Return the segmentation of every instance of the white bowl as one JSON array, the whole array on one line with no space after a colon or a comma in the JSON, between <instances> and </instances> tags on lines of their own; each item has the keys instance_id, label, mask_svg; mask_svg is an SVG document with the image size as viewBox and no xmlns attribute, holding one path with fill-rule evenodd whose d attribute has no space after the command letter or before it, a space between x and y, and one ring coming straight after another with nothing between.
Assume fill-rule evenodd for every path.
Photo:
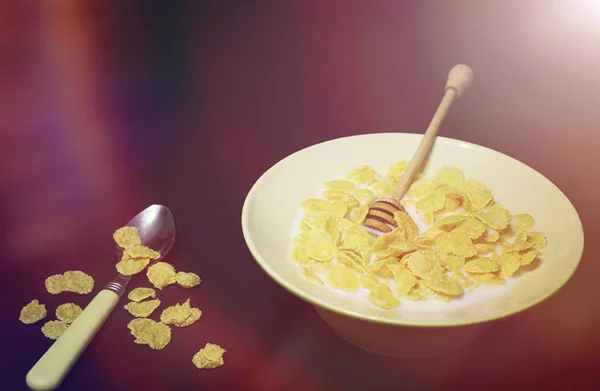
<instances>
[{"instance_id":1,"label":"white bowl","mask_svg":"<svg viewBox=\"0 0 600 391\"><path fill-rule=\"evenodd\" d=\"M500 294L481 294L474 299L420 306L402 306L393 310L384 310L351 298L327 287L304 280L291 256L291 237L301 202L309 197L318 197L324 182L334 179L343 179L352 168L366 164L383 174L397 160L410 160L421 139L422 135L397 133L380 133L340 138L308 147L281 160L260 177L247 195L242 212L242 229L248 248L262 269L280 285L300 298L314 305L324 320L342 337L368 351L395 357L419 357L440 354L461 346L483 332L492 321L524 310L546 299L566 283L577 267L583 252L584 234L578 214L568 198L551 182L532 168L506 155L484 147L439 136L424 172L425 177L447 165L458 167L469 178L480 180L489 187L497 201L513 213L529 213L536 219L534 230L545 232L549 244L543 251L541 264L534 272L524 274Z\"/></svg>"}]
</instances>

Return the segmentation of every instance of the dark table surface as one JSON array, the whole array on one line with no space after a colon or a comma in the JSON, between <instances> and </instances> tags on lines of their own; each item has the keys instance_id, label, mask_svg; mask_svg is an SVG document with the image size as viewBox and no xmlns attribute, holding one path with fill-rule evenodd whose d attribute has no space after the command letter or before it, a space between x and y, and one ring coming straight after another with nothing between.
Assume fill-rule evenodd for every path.
<instances>
[{"instance_id":1,"label":"dark table surface","mask_svg":"<svg viewBox=\"0 0 600 391\"><path fill-rule=\"evenodd\" d=\"M582 0L514 1L278 1L240 2L92 1L56 0L47 2L3 1L0 6L0 230L2 239L0 289L2 340L0 390L25 390L25 374L52 343L40 333L41 323L27 327L17 320L20 308L35 297L47 305L50 320L57 305L71 300L83 306L115 275L112 231L149 204L164 203L174 212L178 238L169 259L178 269L196 272L203 278L202 286L189 291L172 286L159 293L164 307L189 298L205 315L191 327L173 330L172 342L161 352L134 343L125 325L132 317L119 304L66 378L61 390L387 390L598 389L600 364L600 247L595 239L600 233L600 109L600 4ZM498 322L476 342L446 356L422 360L392 360L361 352L340 339L324 324L309 305L283 290L263 273L247 251L240 228L241 206L251 185L271 165L296 150L327 139L368 132L423 132L439 100L448 70L461 61L474 68L476 82L445 121L440 134L487 146L515 157L543 173L565 192L581 214L587 239L584 257L575 275L558 293L530 310ZM72 269L85 270L97 280L94 292L88 296L49 295L43 287L46 276ZM200 372L190 358L208 341L227 348L224 368ZM136 275L131 286L143 284L145 277Z\"/></svg>"}]
</instances>

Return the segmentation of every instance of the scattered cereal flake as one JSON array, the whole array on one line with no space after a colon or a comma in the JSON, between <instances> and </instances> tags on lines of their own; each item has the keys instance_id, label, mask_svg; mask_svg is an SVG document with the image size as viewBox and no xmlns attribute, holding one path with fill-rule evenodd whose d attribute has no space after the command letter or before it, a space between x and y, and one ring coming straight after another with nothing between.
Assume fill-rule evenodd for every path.
<instances>
[{"instance_id":1,"label":"scattered cereal flake","mask_svg":"<svg viewBox=\"0 0 600 391\"><path fill-rule=\"evenodd\" d=\"M308 280L316 283L323 284L323 282L319 276L310 268L303 266L300 268L302 275Z\"/></svg>"},{"instance_id":2,"label":"scattered cereal flake","mask_svg":"<svg viewBox=\"0 0 600 391\"><path fill-rule=\"evenodd\" d=\"M121 274L125 276L129 276L137 274L143 271L150 262L150 259L146 258L137 259L131 258L125 253L122 258L115 266L117 271Z\"/></svg>"},{"instance_id":3,"label":"scattered cereal flake","mask_svg":"<svg viewBox=\"0 0 600 391\"><path fill-rule=\"evenodd\" d=\"M45 281L45 285L48 292L52 294L59 294L63 292L69 292L81 294L87 294L91 292L94 285L94 281L92 277L81 271L68 271L60 275L55 275L48 277Z\"/></svg>"},{"instance_id":4,"label":"scattered cereal flake","mask_svg":"<svg viewBox=\"0 0 600 391\"><path fill-rule=\"evenodd\" d=\"M454 187L456 187L462 183L464 179L463 173L458 169L454 167L446 166L439 169L435 175L435 180L437 183L444 184Z\"/></svg>"},{"instance_id":5,"label":"scattered cereal flake","mask_svg":"<svg viewBox=\"0 0 600 391\"><path fill-rule=\"evenodd\" d=\"M330 201L317 198L310 198L302 202L301 207L305 212L305 213L318 211L323 212L328 212L330 205Z\"/></svg>"},{"instance_id":6,"label":"scattered cereal flake","mask_svg":"<svg viewBox=\"0 0 600 391\"><path fill-rule=\"evenodd\" d=\"M513 275L517 271L521 265L521 259L518 253L504 253L500 255L498 262L500 263L501 267L500 275L503 277L509 277Z\"/></svg>"},{"instance_id":7,"label":"scattered cereal flake","mask_svg":"<svg viewBox=\"0 0 600 391\"><path fill-rule=\"evenodd\" d=\"M325 223L324 229L325 233L329 236L330 242L335 245L337 245L340 243L343 233L344 229L342 219L336 216L329 216Z\"/></svg>"},{"instance_id":8,"label":"scattered cereal flake","mask_svg":"<svg viewBox=\"0 0 600 391\"><path fill-rule=\"evenodd\" d=\"M309 263L310 259L310 257L306 254L304 246L300 246L298 247L294 247L292 250L292 259L300 264L301 264L305 265Z\"/></svg>"},{"instance_id":9,"label":"scattered cereal flake","mask_svg":"<svg viewBox=\"0 0 600 391\"><path fill-rule=\"evenodd\" d=\"M139 302L148 298L154 298L156 297L156 293L154 289L146 287L137 287L129 292L128 297L131 301L138 302Z\"/></svg>"},{"instance_id":10,"label":"scattered cereal flake","mask_svg":"<svg viewBox=\"0 0 600 391\"><path fill-rule=\"evenodd\" d=\"M369 205L364 205L353 209L351 214L350 215L350 221L355 224L362 224L362 223L367 215L369 210Z\"/></svg>"},{"instance_id":11,"label":"scattered cereal flake","mask_svg":"<svg viewBox=\"0 0 600 391\"><path fill-rule=\"evenodd\" d=\"M436 223L435 227L442 230L450 231L457 227L466 220L468 216L461 214L455 215L450 215L443 218Z\"/></svg>"},{"instance_id":12,"label":"scattered cereal flake","mask_svg":"<svg viewBox=\"0 0 600 391\"><path fill-rule=\"evenodd\" d=\"M418 244L414 242L410 241L400 241L398 242L392 243L389 247L389 249L393 251L395 256L399 256L404 254L418 250L420 248Z\"/></svg>"},{"instance_id":13,"label":"scattered cereal flake","mask_svg":"<svg viewBox=\"0 0 600 391\"><path fill-rule=\"evenodd\" d=\"M134 316L140 318L145 318L149 316L156 308L158 308L161 302L160 299L155 299L151 300L137 302L132 301L123 307Z\"/></svg>"},{"instance_id":14,"label":"scattered cereal flake","mask_svg":"<svg viewBox=\"0 0 600 391\"><path fill-rule=\"evenodd\" d=\"M450 254L442 253L437 253L441 261L442 266L447 270L456 270L462 268L465 264L465 259L466 258Z\"/></svg>"},{"instance_id":15,"label":"scattered cereal flake","mask_svg":"<svg viewBox=\"0 0 600 391\"><path fill-rule=\"evenodd\" d=\"M495 251L495 246L491 244L487 243L476 243L474 246L479 254L485 254L490 253Z\"/></svg>"},{"instance_id":16,"label":"scattered cereal flake","mask_svg":"<svg viewBox=\"0 0 600 391\"><path fill-rule=\"evenodd\" d=\"M324 227L326 220L328 216L328 212L318 211L305 211L302 222L311 229L317 229L315 230L321 229Z\"/></svg>"},{"instance_id":17,"label":"scattered cereal flake","mask_svg":"<svg viewBox=\"0 0 600 391\"><path fill-rule=\"evenodd\" d=\"M392 291L388 285L384 284L377 284L370 292L368 298L375 306L386 309L392 309L397 307L402 303L394 295Z\"/></svg>"},{"instance_id":18,"label":"scattered cereal flake","mask_svg":"<svg viewBox=\"0 0 600 391\"><path fill-rule=\"evenodd\" d=\"M337 252L337 259L339 263L354 270L359 273L369 273L365 266L364 261L361 254L357 250L344 248L340 248Z\"/></svg>"},{"instance_id":19,"label":"scattered cereal flake","mask_svg":"<svg viewBox=\"0 0 600 391\"><path fill-rule=\"evenodd\" d=\"M316 273L324 274L328 272L330 268L331 264L329 263L322 262L311 259L309 262L308 267Z\"/></svg>"},{"instance_id":20,"label":"scattered cereal flake","mask_svg":"<svg viewBox=\"0 0 600 391\"><path fill-rule=\"evenodd\" d=\"M132 246L141 245L141 241L139 231L136 227L130 227L126 226L118 229L113 233L113 238L117 245L122 248L126 249Z\"/></svg>"},{"instance_id":21,"label":"scattered cereal flake","mask_svg":"<svg viewBox=\"0 0 600 391\"><path fill-rule=\"evenodd\" d=\"M364 188L362 189L358 189L351 194L362 204L365 205L370 205L375 198L376 198L372 191L369 189Z\"/></svg>"},{"instance_id":22,"label":"scattered cereal flake","mask_svg":"<svg viewBox=\"0 0 600 391\"><path fill-rule=\"evenodd\" d=\"M377 174L372 168L366 165L365 165L354 168L347 176L347 179L358 184L363 184L368 185L374 182L376 178Z\"/></svg>"},{"instance_id":23,"label":"scattered cereal flake","mask_svg":"<svg viewBox=\"0 0 600 391\"><path fill-rule=\"evenodd\" d=\"M332 287L342 290L347 291L357 291L359 288L359 281L354 271L344 266L338 265L332 265L327 276L327 280Z\"/></svg>"},{"instance_id":24,"label":"scattered cereal flake","mask_svg":"<svg viewBox=\"0 0 600 391\"><path fill-rule=\"evenodd\" d=\"M332 216L336 216L340 218L343 218L348 212L348 207L344 201L342 200L336 200L331 203L329 213Z\"/></svg>"},{"instance_id":25,"label":"scattered cereal flake","mask_svg":"<svg viewBox=\"0 0 600 391\"><path fill-rule=\"evenodd\" d=\"M330 200L339 200L343 199L346 194L344 191L336 190L325 190L323 194L324 197Z\"/></svg>"},{"instance_id":26,"label":"scattered cereal flake","mask_svg":"<svg viewBox=\"0 0 600 391\"><path fill-rule=\"evenodd\" d=\"M529 231L534 225L535 221L533 217L531 215L527 214L518 214L513 217L515 223L515 227L517 231L518 232Z\"/></svg>"},{"instance_id":27,"label":"scattered cereal flake","mask_svg":"<svg viewBox=\"0 0 600 391\"><path fill-rule=\"evenodd\" d=\"M457 187L458 191L466 196L469 201L468 205L464 205L470 210L473 211L477 211L487 206L493 200L493 196L488 188L480 182L473 180L465 180Z\"/></svg>"},{"instance_id":28,"label":"scattered cereal flake","mask_svg":"<svg viewBox=\"0 0 600 391\"><path fill-rule=\"evenodd\" d=\"M419 234L419 228L417 225L408 213L404 211L395 211L394 214L394 219L398 227L403 227L406 233L407 240L412 240L416 239Z\"/></svg>"},{"instance_id":29,"label":"scattered cereal flake","mask_svg":"<svg viewBox=\"0 0 600 391\"><path fill-rule=\"evenodd\" d=\"M500 264L496 261L489 258L479 258L474 260L469 261L465 264L464 269L467 273L475 274L479 274L492 273L497 271L501 268Z\"/></svg>"},{"instance_id":30,"label":"scattered cereal flake","mask_svg":"<svg viewBox=\"0 0 600 391\"><path fill-rule=\"evenodd\" d=\"M396 294L402 297L407 295L410 291L418 282L417 278L405 267L401 265L397 264L398 265L389 265L388 268L392 271L394 278L396 282Z\"/></svg>"},{"instance_id":31,"label":"scattered cereal flake","mask_svg":"<svg viewBox=\"0 0 600 391\"><path fill-rule=\"evenodd\" d=\"M324 186L326 189L347 192L354 191L355 187L354 183L344 180L332 180L325 183Z\"/></svg>"},{"instance_id":32,"label":"scattered cereal flake","mask_svg":"<svg viewBox=\"0 0 600 391\"><path fill-rule=\"evenodd\" d=\"M167 325L161 322L157 322L147 329L144 335L144 340L148 346L152 349L157 350L162 350L171 340L171 328Z\"/></svg>"},{"instance_id":33,"label":"scattered cereal flake","mask_svg":"<svg viewBox=\"0 0 600 391\"><path fill-rule=\"evenodd\" d=\"M376 286L379 282L376 278L371 275L365 274L366 275L361 275L359 279L360 285L367 289L371 289Z\"/></svg>"},{"instance_id":34,"label":"scattered cereal flake","mask_svg":"<svg viewBox=\"0 0 600 391\"><path fill-rule=\"evenodd\" d=\"M459 281L452 279L442 272L434 271L427 275L424 281L425 286L429 288L437 293L441 293L446 295L455 296L460 296L463 292L462 286Z\"/></svg>"},{"instance_id":35,"label":"scattered cereal flake","mask_svg":"<svg viewBox=\"0 0 600 391\"><path fill-rule=\"evenodd\" d=\"M407 196L412 199L419 200L432 193L435 189L436 185L434 181L429 179L422 179L413 183L410 187L407 192Z\"/></svg>"},{"instance_id":36,"label":"scattered cereal flake","mask_svg":"<svg viewBox=\"0 0 600 391\"><path fill-rule=\"evenodd\" d=\"M41 329L43 334L48 338L55 340L59 338L69 326L68 324L62 321L58 320L52 320L45 323Z\"/></svg>"},{"instance_id":37,"label":"scattered cereal flake","mask_svg":"<svg viewBox=\"0 0 600 391\"><path fill-rule=\"evenodd\" d=\"M178 272L176 275L176 281L178 285L184 288L191 288L196 286L200 284L201 283L201 279L200 278L197 274L190 272Z\"/></svg>"},{"instance_id":38,"label":"scattered cereal flake","mask_svg":"<svg viewBox=\"0 0 600 391\"><path fill-rule=\"evenodd\" d=\"M176 304L163 310L160 317L161 321L166 324L172 324L178 327L185 327L191 325L201 317L202 313L199 309L190 307L190 299L188 299L182 304Z\"/></svg>"},{"instance_id":39,"label":"scattered cereal flake","mask_svg":"<svg viewBox=\"0 0 600 391\"><path fill-rule=\"evenodd\" d=\"M22 323L27 324L32 324L37 322L45 318L47 314L47 312L44 304L40 304L38 300L35 299L26 305L21 309L19 319Z\"/></svg>"},{"instance_id":40,"label":"scattered cereal flake","mask_svg":"<svg viewBox=\"0 0 600 391\"><path fill-rule=\"evenodd\" d=\"M151 260L156 260L160 258L160 253L157 252L145 246L141 245L136 245L128 247L125 251L124 254L131 258L138 259L143 259L147 258Z\"/></svg>"},{"instance_id":41,"label":"scattered cereal flake","mask_svg":"<svg viewBox=\"0 0 600 391\"><path fill-rule=\"evenodd\" d=\"M397 162L392 164L388 170L387 174L385 175L393 177L397 179L400 179L406 169L408 168L409 162L405 161L399 161Z\"/></svg>"},{"instance_id":42,"label":"scattered cereal flake","mask_svg":"<svg viewBox=\"0 0 600 391\"><path fill-rule=\"evenodd\" d=\"M547 246L548 242L546 237L543 233L539 232L531 232L527 233L527 241L534 244L533 248L537 250L543 249Z\"/></svg>"},{"instance_id":43,"label":"scattered cereal flake","mask_svg":"<svg viewBox=\"0 0 600 391\"><path fill-rule=\"evenodd\" d=\"M499 203L494 203L493 205L485 209L482 209L476 212L475 211L475 216L481 220L490 227L496 230L502 230L506 228L510 222L511 218L510 212L503 207Z\"/></svg>"},{"instance_id":44,"label":"scattered cereal flake","mask_svg":"<svg viewBox=\"0 0 600 391\"><path fill-rule=\"evenodd\" d=\"M163 288L176 282L176 273L175 268L171 265L165 262L158 262L147 269L147 276L149 280L157 289L162 290Z\"/></svg>"},{"instance_id":45,"label":"scattered cereal flake","mask_svg":"<svg viewBox=\"0 0 600 391\"><path fill-rule=\"evenodd\" d=\"M352 209L360 206L360 202L352 195L348 194L345 194L342 200L346 204L349 211Z\"/></svg>"},{"instance_id":46,"label":"scattered cereal flake","mask_svg":"<svg viewBox=\"0 0 600 391\"><path fill-rule=\"evenodd\" d=\"M398 263L397 258L393 257L389 257L391 258L387 258L380 260L378 260L372 263L368 266L369 271L376 276L384 278L393 278L393 274L387 266L392 265Z\"/></svg>"},{"instance_id":47,"label":"scattered cereal flake","mask_svg":"<svg viewBox=\"0 0 600 391\"><path fill-rule=\"evenodd\" d=\"M520 262L521 266L525 266L530 264L537 257L538 253L536 250L531 250L521 255L520 256Z\"/></svg>"},{"instance_id":48,"label":"scattered cereal flake","mask_svg":"<svg viewBox=\"0 0 600 391\"><path fill-rule=\"evenodd\" d=\"M517 238L512 244L508 243L506 244L505 249L508 252L521 252L529 250L533 248L534 244L521 239L522 238Z\"/></svg>"},{"instance_id":49,"label":"scattered cereal flake","mask_svg":"<svg viewBox=\"0 0 600 391\"><path fill-rule=\"evenodd\" d=\"M135 318L130 321L127 326L131 333L136 339L135 342L141 344L145 343L142 336L145 331L156 323L154 320L146 318Z\"/></svg>"},{"instance_id":50,"label":"scattered cereal flake","mask_svg":"<svg viewBox=\"0 0 600 391\"><path fill-rule=\"evenodd\" d=\"M335 247L331 241L327 234L319 230L313 230L309 232L309 239L307 244L305 248L306 254L311 258L321 261L328 261L332 259L334 255Z\"/></svg>"},{"instance_id":51,"label":"scattered cereal flake","mask_svg":"<svg viewBox=\"0 0 600 391\"><path fill-rule=\"evenodd\" d=\"M56 310L56 315L57 319L68 324L74 323L73 322L82 311L82 309L79 305L72 303L65 303L58 306Z\"/></svg>"},{"instance_id":52,"label":"scattered cereal flake","mask_svg":"<svg viewBox=\"0 0 600 391\"><path fill-rule=\"evenodd\" d=\"M444 207L441 212L454 212L461 208L460 207L460 202L455 198L451 198L447 196L446 195L446 199Z\"/></svg>"},{"instance_id":53,"label":"scattered cereal flake","mask_svg":"<svg viewBox=\"0 0 600 391\"><path fill-rule=\"evenodd\" d=\"M404 239L399 232L395 230L377 237L373 243L371 249L374 252L388 248L391 244L400 241Z\"/></svg>"},{"instance_id":54,"label":"scattered cereal flake","mask_svg":"<svg viewBox=\"0 0 600 391\"><path fill-rule=\"evenodd\" d=\"M446 199L444 195L439 194L435 193L431 193L420 199L417 205L417 209L422 212L436 212L441 210L444 208Z\"/></svg>"},{"instance_id":55,"label":"scattered cereal flake","mask_svg":"<svg viewBox=\"0 0 600 391\"><path fill-rule=\"evenodd\" d=\"M293 240L294 245L298 247L302 247L306 245L308 241L308 234L307 234L303 232L294 237Z\"/></svg>"},{"instance_id":56,"label":"scattered cereal flake","mask_svg":"<svg viewBox=\"0 0 600 391\"><path fill-rule=\"evenodd\" d=\"M200 369L213 369L222 366L224 363L223 356L227 351L220 346L216 344L207 343L204 348L199 351L193 356L192 361L195 366Z\"/></svg>"},{"instance_id":57,"label":"scattered cereal flake","mask_svg":"<svg viewBox=\"0 0 600 391\"><path fill-rule=\"evenodd\" d=\"M427 274L441 267L440 263L440 259L435 252L428 250L420 250L409 254L402 258L402 263L406 265L411 272L416 276L420 278L424 278Z\"/></svg>"},{"instance_id":58,"label":"scattered cereal flake","mask_svg":"<svg viewBox=\"0 0 600 391\"><path fill-rule=\"evenodd\" d=\"M495 243L500 239L500 235L498 231L491 230L487 230L480 238L482 240L488 243Z\"/></svg>"},{"instance_id":59,"label":"scattered cereal flake","mask_svg":"<svg viewBox=\"0 0 600 391\"><path fill-rule=\"evenodd\" d=\"M437 249L441 252L455 255L466 258L476 255L477 251L468 235L464 231L456 230L449 233L440 235L437 239Z\"/></svg>"},{"instance_id":60,"label":"scattered cereal flake","mask_svg":"<svg viewBox=\"0 0 600 391\"><path fill-rule=\"evenodd\" d=\"M379 197L387 197L391 196L391 195L394 190L394 186L389 182L385 180L383 180L375 184L372 188L372 190L375 195Z\"/></svg>"},{"instance_id":61,"label":"scattered cereal flake","mask_svg":"<svg viewBox=\"0 0 600 391\"><path fill-rule=\"evenodd\" d=\"M498 276L498 275L491 273L487 273L483 274L474 274L470 276L480 283L487 285L502 285L506 283L505 279Z\"/></svg>"},{"instance_id":62,"label":"scattered cereal flake","mask_svg":"<svg viewBox=\"0 0 600 391\"><path fill-rule=\"evenodd\" d=\"M457 229L461 230L461 231L466 233L469 238L474 240L480 238L487 230L487 226L477 219L472 217L469 217L463 221Z\"/></svg>"}]
</instances>

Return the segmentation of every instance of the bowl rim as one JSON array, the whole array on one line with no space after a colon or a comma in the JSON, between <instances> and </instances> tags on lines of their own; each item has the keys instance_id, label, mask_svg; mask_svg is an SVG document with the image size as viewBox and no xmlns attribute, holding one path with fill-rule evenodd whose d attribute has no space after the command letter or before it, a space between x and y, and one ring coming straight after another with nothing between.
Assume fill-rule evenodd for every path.
<instances>
[{"instance_id":1,"label":"bowl rim","mask_svg":"<svg viewBox=\"0 0 600 391\"><path fill-rule=\"evenodd\" d=\"M472 147L491 151L517 161L530 169L544 178L562 194L568 202L573 213L577 218L577 228L581 236L580 250L576 261L571 269L564 276L561 282L547 292L523 306L491 316L473 320L465 321L440 322L439 324L421 324L413 322L407 322L400 319L393 319L376 316L367 316L359 312L340 308L320 298L307 293L287 281L272 269L266 261L262 258L253 242L248 220L249 212L249 205L257 189L273 170L298 153L317 146L352 138L359 138L394 134L415 137L423 137L417 133L395 132L379 132L377 133L366 133L340 137L327 140L308 146L291 153L274 164L259 177L248 192L242 207L241 219L242 231L246 244L252 256L266 274L284 289L310 304L337 314L367 322L385 325L413 327L424 327L428 328L451 327L473 325L503 319L531 308L557 293L571 278L577 269L583 256L585 239L583 226L578 212L566 194L548 178L530 166L511 156L496 150L480 145L456 139L440 136L435 137L451 144Z\"/></svg>"}]
</instances>

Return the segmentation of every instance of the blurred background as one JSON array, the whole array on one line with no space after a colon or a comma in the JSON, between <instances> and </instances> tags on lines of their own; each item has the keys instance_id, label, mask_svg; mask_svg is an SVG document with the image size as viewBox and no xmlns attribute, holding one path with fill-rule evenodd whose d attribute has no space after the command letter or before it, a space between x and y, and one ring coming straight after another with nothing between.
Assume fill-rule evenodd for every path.
<instances>
[{"instance_id":1,"label":"blurred background","mask_svg":"<svg viewBox=\"0 0 600 391\"><path fill-rule=\"evenodd\" d=\"M53 309L62 299L47 296L42 282L48 275L81 268L96 278L95 292L113 277L114 248L110 233L150 203L168 204L177 220L178 240L171 258L178 269L198 272L204 281L200 292L164 292L167 306L192 295L206 314L195 330L177 330L182 336L163 351L144 354L127 333L125 311L116 309L64 383L64 389L117 390L145 389L330 390L495 389L597 389L600 363L599 257L600 213L600 0L390 0L182 1L0 0L0 168L1 322L11 356L3 355L6 389L24 389L24 375L50 345L35 326L27 327L17 321L19 308L36 297ZM362 353L340 340L319 320L310 307L276 286L254 263L245 247L239 224L242 203L252 183L273 164L294 151L327 139L368 132L423 132L440 100L448 70L459 62L473 68L476 81L446 120L439 134L487 146L517 158L544 174L566 193L582 216L587 242L581 266L567 285L551 298L532 309L497 324L477 342L446 357L413 361L390 360ZM207 342L222 343L229 351L221 371L198 372L191 364L191 356ZM74 298L84 306L90 298Z\"/></svg>"}]
</instances>

